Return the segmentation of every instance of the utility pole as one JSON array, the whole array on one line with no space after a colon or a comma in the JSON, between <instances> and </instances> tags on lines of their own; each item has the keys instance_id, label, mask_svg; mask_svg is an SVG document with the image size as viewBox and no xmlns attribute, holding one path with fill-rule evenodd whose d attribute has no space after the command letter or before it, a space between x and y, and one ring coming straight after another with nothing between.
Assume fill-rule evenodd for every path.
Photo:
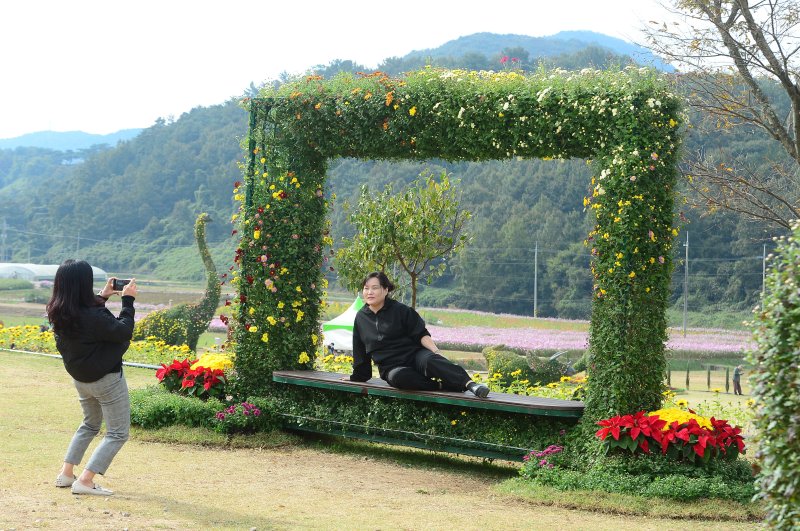
<instances>
[{"instance_id":1,"label":"utility pole","mask_svg":"<svg viewBox=\"0 0 800 531\"><path fill-rule=\"evenodd\" d=\"M5 217L3 217L2 222L2 233L0 233L0 262L5 262L6 250L7 226Z\"/></svg>"},{"instance_id":2,"label":"utility pole","mask_svg":"<svg viewBox=\"0 0 800 531\"><path fill-rule=\"evenodd\" d=\"M537 306L538 284L538 240L535 244L534 265L534 286L533 290L534 300L533 315L535 319L537 316L538 310Z\"/></svg>"},{"instance_id":3,"label":"utility pole","mask_svg":"<svg viewBox=\"0 0 800 531\"><path fill-rule=\"evenodd\" d=\"M683 315L683 336L686 337L687 304L688 288L688 281L689 259L689 233L687 230L686 237L686 241L684 245L685 249L684 283L683 298L684 298Z\"/></svg>"}]
</instances>

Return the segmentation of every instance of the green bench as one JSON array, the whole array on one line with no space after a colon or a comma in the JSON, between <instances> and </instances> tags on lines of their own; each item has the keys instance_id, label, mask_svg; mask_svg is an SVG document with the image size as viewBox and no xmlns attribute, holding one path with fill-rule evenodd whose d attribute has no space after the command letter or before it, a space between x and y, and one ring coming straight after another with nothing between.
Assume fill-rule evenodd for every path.
<instances>
[{"instance_id":1,"label":"green bench","mask_svg":"<svg viewBox=\"0 0 800 531\"><path fill-rule=\"evenodd\" d=\"M344 374L318 371L274 371L272 381L283 384L356 394L367 397L389 397L394 399L409 400L454 406L464 410L484 410L576 421L583 415L584 402L492 392L486 399L481 399L467 392L462 393L442 391L414 391L402 390L391 387L384 381L374 378L366 382L353 382L343 379ZM471 448L468 441L454 439L433 441L428 437L420 435L416 440L407 433L391 433L396 430L365 429L361 426L336 425L333 420L328 427L321 428L317 419L309 419L296 415L284 415L287 428L300 431L333 434L379 442L404 445L484 457L520 460L530 449L483 443L477 448Z\"/></svg>"}]
</instances>

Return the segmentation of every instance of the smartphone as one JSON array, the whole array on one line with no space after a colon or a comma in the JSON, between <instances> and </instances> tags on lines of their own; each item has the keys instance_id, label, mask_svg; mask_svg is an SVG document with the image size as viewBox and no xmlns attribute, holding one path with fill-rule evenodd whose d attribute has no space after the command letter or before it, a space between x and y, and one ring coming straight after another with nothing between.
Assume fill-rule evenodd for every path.
<instances>
[{"instance_id":1,"label":"smartphone","mask_svg":"<svg viewBox=\"0 0 800 531\"><path fill-rule=\"evenodd\" d=\"M129 279L114 279L113 282L113 290L116 291L122 291L123 287L128 284L129 284L131 280Z\"/></svg>"}]
</instances>

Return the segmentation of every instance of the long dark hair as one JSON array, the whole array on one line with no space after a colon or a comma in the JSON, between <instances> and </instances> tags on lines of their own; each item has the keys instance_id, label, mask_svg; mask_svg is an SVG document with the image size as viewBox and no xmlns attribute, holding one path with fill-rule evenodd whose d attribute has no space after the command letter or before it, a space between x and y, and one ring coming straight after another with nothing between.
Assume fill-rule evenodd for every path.
<instances>
[{"instance_id":1,"label":"long dark hair","mask_svg":"<svg viewBox=\"0 0 800 531\"><path fill-rule=\"evenodd\" d=\"M362 284L362 288L366 285L367 281L373 278L377 278L382 288L387 289L390 293L395 289L395 285L390 281L384 272L380 271L375 271L370 273L363 279Z\"/></svg>"},{"instance_id":2,"label":"long dark hair","mask_svg":"<svg viewBox=\"0 0 800 531\"><path fill-rule=\"evenodd\" d=\"M79 316L81 308L99 305L98 297L93 293L93 269L86 261L77 261L69 258L60 265L55 275L52 296L46 307L47 315L56 333L64 335L70 335L76 332L79 324Z\"/></svg>"}]
</instances>

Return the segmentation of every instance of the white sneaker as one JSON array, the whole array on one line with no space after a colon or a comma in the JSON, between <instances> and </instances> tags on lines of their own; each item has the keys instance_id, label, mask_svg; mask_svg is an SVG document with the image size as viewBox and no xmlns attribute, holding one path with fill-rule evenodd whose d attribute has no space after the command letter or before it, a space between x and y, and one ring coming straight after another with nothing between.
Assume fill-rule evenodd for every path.
<instances>
[{"instance_id":1,"label":"white sneaker","mask_svg":"<svg viewBox=\"0 0 800 531\"><path fill-rule=\"evenodd\" d=\"M99 495L102 496L110 496L114 494L112 490L106 489L99 485L93 483L93 487L88 487L76 480L72 485L71 489L73 494Z\"/></svg>"}]
</instances>

